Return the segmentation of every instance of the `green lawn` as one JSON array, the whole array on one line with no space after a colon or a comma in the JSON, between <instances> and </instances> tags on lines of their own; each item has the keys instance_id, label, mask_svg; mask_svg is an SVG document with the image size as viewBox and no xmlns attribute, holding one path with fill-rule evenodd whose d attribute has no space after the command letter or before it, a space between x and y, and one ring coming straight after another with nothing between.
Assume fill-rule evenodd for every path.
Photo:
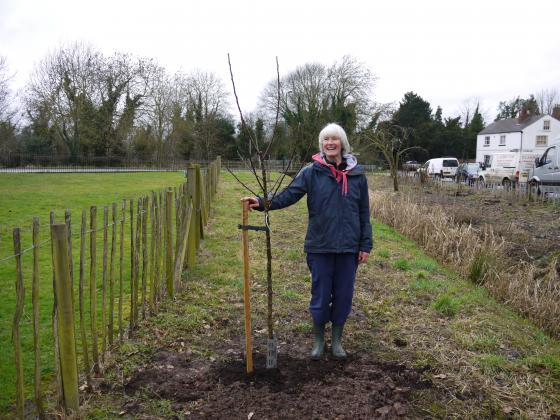
<instances>
[{"instance_id":1,"label":"green lawn","mask_svg":"<svg viewBox=\"0 0 560 420\"><path fill-rule=\"evenodd\" d=\"M12 321L15 307L15 259L9 257L13 255L12 229L19 226L22 230L22 249L30 249L32 217L39 216L41 226L40 237L40 315L41 364L43 376L47 379L53 374L53 365L51 316L53 296L48 222L50 211L55 212L57 222L63 222L65 209L71 210L72 218L74 268L74 283L77 284L80 221L82 210L87 210L89 230L89 208L93 205L97 206L97 229L103 227L103 208L116 201L120 217L121 201L127 199L127 218L129 200L166 188L180 185L185 179L182 171L161 173L52 174L0 174L0 391L0 412L4 412L7 406L12 403L15 387L14 357L11 336ZM23 256L25 291L25 304L22 321L22 341L27 398L32 398L33 358L31 283L32 254L29 250ZM97 233L97 265L98 305L101 305L100 289L102 272L102 245L103 231ZM89 269L85 267L86 322L89 323ZM124 278L129 279L130 262L129 247L125 247L124 257ZM125 230L125 245L130 235L130 225L128 221ZM125 297L125 318L128 319L128 301ZM89 243L86 243L86 255L89 255ZM118 283L118 270L115 265L116 281ZM128 289L128 281L125 281L125 296ZM75 292L77 302L77 286Z\"/></svg>"}]
</instances>

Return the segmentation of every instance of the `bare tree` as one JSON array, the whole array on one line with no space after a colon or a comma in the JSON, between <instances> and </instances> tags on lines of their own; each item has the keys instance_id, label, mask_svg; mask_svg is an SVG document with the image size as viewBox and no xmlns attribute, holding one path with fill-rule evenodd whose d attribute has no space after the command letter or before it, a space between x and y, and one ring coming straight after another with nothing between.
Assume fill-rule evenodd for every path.
<instances>
[{"instance_id":1,"label":"bare tree","mask_svg":"<svg viewBox=\"0 0 560 420\"><path fill-rule=\"evenodd\" d=\"M132 129L148 85L146 79L141 77L147 61L142 59L137 60L126 54L116 54L111 57L105 57L88 44L75 43L60 48L42 60L35 70L27 87L26 98L28 113L32 121L45 116L49 119L49 125L55 128L59 137L65 145L68 153L73 159L85 153L107 156L124 153L123 144L128 137Z\"/></svg>"},{"instance_id":2,"label":"bare tree","mask_svg":"<svg viewBox=\"0 0 560 420\"><path fill-rule=\"evenodd\" d=\"M357 124L363 126L367 124L372 112L375 108L375 103L373 100L372 93L377 79L373 74L370 69L360 62L346 54L339 62L335 62L329 69L329 87L330 95L334 100L335 103L343 105L352 104L356 108Z\"/></svg>"},{"instance_id":3,"label":"bare tree","mask_svg":"<svg viewBox=\"0 0 560 420\"><path fill-rule=\"evenodd\" d=\"M554 108L560 101L560 95L556 89L543 89L537 93L535 97L541 114L552 115Z\"/></svg>"},{"instance_id":4,"label":"bare tree","mask_svg":"<svg viewBox=\"0 0 560 420\"><path fill-rule=\"evenodd\" d=\"M482 115L483 121L490 121L490 114L489 110L483 107L483 100L478 97L470 97L463 100L461 104L458 108L457 114L460 116L461 120L462 127L465 128L471 123L474 116L477 111Z\"/></svg>"},{"instance_id":5,"label":"bare tree","mask_svg":"<svg viewBox=\"0 0 560 420\"><path fill-rule=\"evenodd\" d=\"M157 158L160 159L165 155L164 146L165 141L171 130L173 106L173 102L175 98L173 84L164 68L152 62L145 66L143 75L146 85L146 94L143 106L143 122L151 127L155 143Z\"/></svg>"},{"instance_id":6,"label":"bare tree","mask_svg":"<svg viewBox=\"0 0 560 420\"><path fill-rule=\"evenodd\" d=\"M309 157L303 154L315 140L316 135L326 123L335 121L341 124L349 133L353 133L357 128L366 126L370 121L371 116L376 107L372 94L375 83L375 78L369 69L363 64L349 56L344 56L341 60L329 66L319 63L307 63L299 67L281 79L280 88L280 114L289 130L289 135L293 140L292 148L297 150L300 158L304 160ZM273 120L277 110L277 85L276 81L270 81L260 98L261 108L267 110L268 120Z\"/></svg>"},{"instance_id":7,"label":"bare tree","mask_svg":"<svg viewBox=\"0 0 560 420\"><path fill-rule=\"evenodd\" d=\"M169 98L170 114L170 127L169 134L167 138L168 147L168 151L175 156L190 156L194 148L194 107L191 106L190 81L190 76L182 72L176 72L170 82Z\"/></svg>"},{"instance_id":8,"label":"bare tree","mask_svg":"<svg viewBox=\"0 0 560 420\"><path fill-rule=\"evenodd\" d=\"M362 135L374 148L382 152L388 164L393 183L395 193L399 190L398 181L398 171L400 159L402 155L412 150L426 150L421 147L417 146L408 147L408 142L410 135L410 129L392 125L390 126L378 127L377 129L364 131Z\"/></svg>"},{"instance_id":9,"label":"bare tree","mask_svg":"<svg viewBox=\"0 0 560 420\"><path fill-rule=\"evenodd\" d=\"M13 76L9 74L7 62L5 58L0 56L0 159L8 153L16 149L16 126L14 120L16 112L12 105L13 97L10 87L10 82Z\"/></svg>"},{"instance_id":10,"label":"bare tree","mask_svg":"<svg viewBox=\"0 0 560 420\"><path fill-rule=\"evenodd\" d=\"M102 56L90 46L76 43L68 47L62 47L56 52L43 59L35 70L27 89L27 105L29 114L32 119L39 110L47 108L50 112L50 119L67 148L71 156L77 156L80 149L80 138L82 134L82 121L81 116L88 104L94 103L96 96L96 88L100 85L97 80L101 66Z\"/></svg>"},{"instance_id":11,"label":"bare tree","mask_svg":"<svg viewBox=\"0 0 560 420\"><path fill-rule=\"evenodd\" d=\"M9 120L13 115L13 111L10 107L10 98L11 94L10 87L10 82L12 77L9 73L6 57L0 56L0 122L5 122Z\"/></svg>"}]
</instances>

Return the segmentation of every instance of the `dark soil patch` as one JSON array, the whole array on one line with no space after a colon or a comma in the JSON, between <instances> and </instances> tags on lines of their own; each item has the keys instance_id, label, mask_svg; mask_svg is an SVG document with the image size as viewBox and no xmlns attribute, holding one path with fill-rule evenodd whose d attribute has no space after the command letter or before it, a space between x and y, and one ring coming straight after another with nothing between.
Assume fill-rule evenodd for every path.
<instances>
[{"instance_id":1,"label":"dark soil patch","mask_svg":"<svg viewBox=\"0 0 560 420\"><path fill-rule=\"evenodd\" d=\"M344 362L329 359L313 362L308 358L294 357L283 353L279 359L279 369L269 370L257 367L253 375L247 377L244 362L241 358L210 362L192 360L183 353L160 351L153 356L150 366L138 372L125 387L127 393L132 394L140 390L148 394L175 401L174 409L196 418L315 418L395 418L412 416L412 404L414 391L433 387L431 381L423 378L422 370L408 367L402 363L376 361L371 353L360 353L352 355ZM255 366L265 366L265 355L255 354ZM134 407L128 406L128 412L134 411Z\"/></svg>"}]
</instances>

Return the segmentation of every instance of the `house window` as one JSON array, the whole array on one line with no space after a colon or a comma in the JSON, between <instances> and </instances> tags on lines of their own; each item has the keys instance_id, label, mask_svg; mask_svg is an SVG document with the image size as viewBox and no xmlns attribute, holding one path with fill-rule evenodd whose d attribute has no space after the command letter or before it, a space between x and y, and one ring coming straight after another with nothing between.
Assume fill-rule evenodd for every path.
<instances>
[{"instance_id":1,"label":"house window","mask_svg":"<svg viewBox=\"0 0 560 420\"><path fill-rule=\"evenodd\" d=\"M505 135L501 135L500 137L500 141L499 145L501 146L505 146L506 144L506 137Z\"/></svg>"},{"instance_id":2,"label":"house window","mask_svg":"<svg viewBox=\"0 0 560 420\"><path fill-rule=\"evenodd\" d=\"M548 144L548 136L544 135L539 135L537 136L536 137L536 141L535 145L538 147L546 147Z\"/></svg>"},{"instance_id":3,"label":"house window","mask_svg":"<svg viewBox=\"0 0 560 420\"><path fill-rule=\"evenodd\" d=\"M492 157L491 155L484 155L484 158L483 163L485 167L489 167L491 165Z\"/></svg>"},{"instance_id":4,"label":"house window","mask_svg":"<svg viewBox=\"0 0 560 420\"><path fill-rule=\"evenodd\" d=\"M550 129L550 120L543 120L543 131L549 131Z\"/></svg>"},{"instance_id":5,"label":"house window","mask_svg":"<svg viewBox=\"0 0 560 420\"><path fill-rule=\"evenodd\" d=\"M485 147L490 146L490 136L485 136L484 141L484 145Z\"/></svg>"}]
</instances>

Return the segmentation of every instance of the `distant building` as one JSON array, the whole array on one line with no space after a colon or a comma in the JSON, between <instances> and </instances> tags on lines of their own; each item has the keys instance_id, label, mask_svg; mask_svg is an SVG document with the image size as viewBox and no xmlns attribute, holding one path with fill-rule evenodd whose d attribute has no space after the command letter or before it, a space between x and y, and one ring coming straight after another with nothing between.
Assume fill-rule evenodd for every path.
<instances>
[{"instance_id":1,"label":"distant building","mask_svg":"<svg viewBox=\"0 0 560 420\"><path fill-rule=\"evenodd\" d=\"M520 112L519 117L495 121L480 132L477 136L476 162L481 162L488 165L491 160L491 156L497 153L506 152L527 152L540 155L551 145L554 140L560 140L560 122L558 112L560 108L556 107L554 116L548 115L531 115L524 111Z\"/></svg>"}]
</instances>

